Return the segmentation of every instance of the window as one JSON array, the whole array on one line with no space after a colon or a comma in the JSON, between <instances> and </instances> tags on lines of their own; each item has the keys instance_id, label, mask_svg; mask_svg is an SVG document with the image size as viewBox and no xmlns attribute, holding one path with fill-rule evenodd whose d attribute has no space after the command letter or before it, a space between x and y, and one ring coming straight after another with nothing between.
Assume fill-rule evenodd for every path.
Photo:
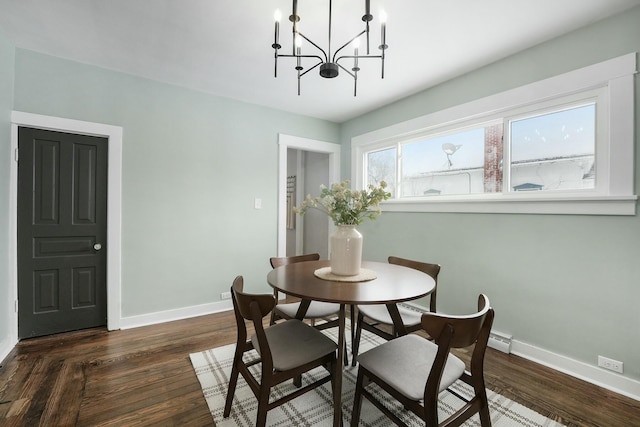
<instances>
[{"instance_id":1,"label":"window","mask_svg":"<svg viewBox=\"0 0 640 427\"><path fill-rule=\"evenodd\" d=\"M392 191L392 199L384 204L383 210L474 212L608 214L635 215L636 197L633 193L633 158L634 130L633 75L636 69L635 54L625 56L516 89L356 137L352 141L352 180L359 187L386 181Z\"/></svg>"},{"instance_id":2,"label":"window","mask_svg":"<svg viewBox=\"0 0 640 427\"><path fill-rule=\"evenodd\" d=\"M392 197L395 197L395 191L396 183L395 181L397 164L396 163L397 152L395 147L372 151L367 153L367 184L379 185L381 181L385 181L389 186L389 190L392 194Z\"/></svg>"},{"instance_id":3,"label":"window","mask_svg":"<svg viewBox=\"0 0 640 427\"><path fill-rule=\"evenodd\" d=\"M502 126L495 125L480 126L441 135L429 136L412 142L400 143L402 154L400 160L402 170L401 193L404 197L468 194L476 194L499 191L500 178L494 172L499 172L499 164L500 157L495 154L502 153ZM490 164L486 162L490 158Z\"/></svg>"},{"instance_id":4,"label":"window","mask_svg":"<svg viewBox=\"0 0 640 427\"><path fill-rule=\"evenodd\" d=\"M508 191L542 191L594 189L597 173L595 167L596 137L595 133L596 119L596 102L581 105L512 120L508 122L510 139L509 184Z\"/></svg>"}]
</instances>

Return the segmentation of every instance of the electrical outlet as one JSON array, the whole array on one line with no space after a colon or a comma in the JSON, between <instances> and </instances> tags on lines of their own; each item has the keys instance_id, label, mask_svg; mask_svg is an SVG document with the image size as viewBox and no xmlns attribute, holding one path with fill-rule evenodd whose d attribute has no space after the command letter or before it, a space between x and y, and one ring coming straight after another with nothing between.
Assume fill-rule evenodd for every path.
<instances>
[{"instance_id":1,"label":"electrical outlet","mask_svg":"<svg viewBox=\"0 0 640 427\"><path fill-rule=\"evenodd\" d=\"M220 299L223 300L227 300L231 299L231 292L222 292L220 295Z\"/></svg>"},{"instance_id":2,"label":"electrical outlet","mask_svg":"<svg viewBox=\"0 0 640 427\"><path fill-rule=\"evenodd\" d=\"M623 362L611 359L606 357L600 356L598 356L598 366L607 369L620 373L623 373Z\"/></svg>"}]
</instances>

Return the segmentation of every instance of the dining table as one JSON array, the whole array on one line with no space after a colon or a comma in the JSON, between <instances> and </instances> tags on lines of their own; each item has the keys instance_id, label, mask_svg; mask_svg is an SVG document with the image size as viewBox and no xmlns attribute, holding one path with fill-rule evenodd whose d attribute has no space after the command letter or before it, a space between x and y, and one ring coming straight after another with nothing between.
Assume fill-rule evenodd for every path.
<instances>
[{"instance_id":1,"label":"dining table","mask_svg":"<svg viewBox=\"0 0 640 427\"><path fill-rule=\"evenodd\" d=\"M381 262L362 261L361 273L354 276L337 276L330 273L330 260L320 260L294 263L275 268L268 273L267 280L270 286L285 294L302 299L296 318L302 320L311 301L321 301L339 304L338 351L337 361L338 365L338 372L342 373L345 354L345 314L347 305L354 306L368 304L386 304L398 335L405 335L406 331L397 308L397 303L413 300L426 296L435 290L435 280L426 273L408 267ZM342 425L342 404L340 392L334 410L333 425L337 427ZM342 374L335 378L335 390L342 390Z\"/></svg>"}]
</instances>

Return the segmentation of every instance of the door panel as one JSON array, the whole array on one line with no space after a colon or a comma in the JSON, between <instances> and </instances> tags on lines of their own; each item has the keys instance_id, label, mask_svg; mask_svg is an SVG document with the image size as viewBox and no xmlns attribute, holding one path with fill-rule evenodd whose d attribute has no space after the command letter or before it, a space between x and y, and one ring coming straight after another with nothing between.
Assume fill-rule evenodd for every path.
<instances>
[{"instance_id":1,"label":"door panel","mask_svg":"<svg viewBox=\"0 0 640 427\"><path fill-rule=\"evenodd\" d=\"M106 247L107 145L107 140L103 138L19 127L18 200L18 338L32 337L79 329L106 325Z\"/></svg>"}]
</instances>

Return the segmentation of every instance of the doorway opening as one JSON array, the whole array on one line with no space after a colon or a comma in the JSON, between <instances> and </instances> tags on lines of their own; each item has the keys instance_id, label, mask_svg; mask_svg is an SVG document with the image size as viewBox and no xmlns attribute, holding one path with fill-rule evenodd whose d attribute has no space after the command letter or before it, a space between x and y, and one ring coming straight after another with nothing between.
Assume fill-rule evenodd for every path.
<instances>
[{"instance_id":1,"label":"doorway opening","mask_svg":"<svg viewBox=\"0 0 640 427\"><path fill-rule=\"evenodd\" d=\"M316 194L319 190L319 184L323 183L327 185L339 181L340 173L340 144L287 135L279 134L278 224L278 246L277 251L279 257L300 254L309 246L304 243L303 229L305 231L304 217L292 216L291 208L300 203L307 193ZM314 247L320 248L312 252L325 251L324 257L328 257L328 243L333 225L327 218L310 218L313 223L313 233L309 233L308 238L316 241ZM296 196L292 199L288 191L288 180L291 184L291 164L295 164ZM317 169L312 171L304 171L306 165L307 169ZM291 230L292 220L295 224L295 228ZM305 180L308 175L315 178ZM289 156L296 156L295 161ZM319 182L326 178L327 182ZM308 161L304 161L305 156Z\"/></svg>"}]
</instances>

